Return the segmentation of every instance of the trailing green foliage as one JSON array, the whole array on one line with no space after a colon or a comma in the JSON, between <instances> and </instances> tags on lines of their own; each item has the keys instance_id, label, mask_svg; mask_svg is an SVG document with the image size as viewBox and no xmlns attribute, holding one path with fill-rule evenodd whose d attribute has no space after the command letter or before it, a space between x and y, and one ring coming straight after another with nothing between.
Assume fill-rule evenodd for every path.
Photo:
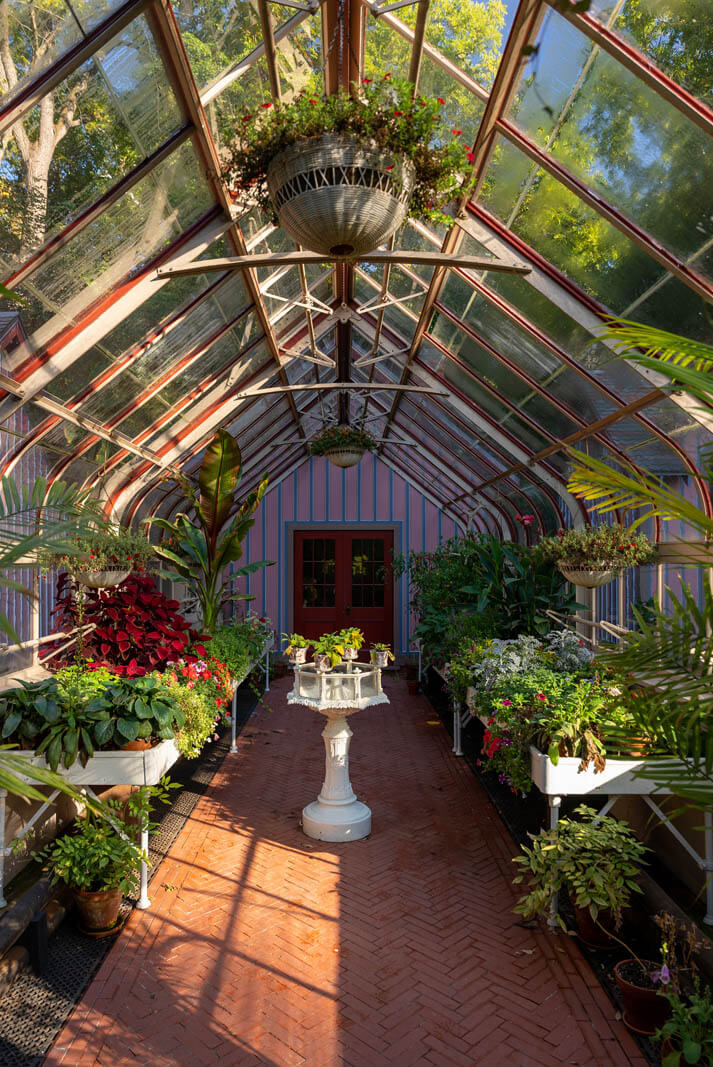
<instances>
[{"instance_id":1,"label":"trailing green foliage","mask_svg":"<svg viewBox=\"0 0 713 1067\"><path fill-rule=\"evenodd\" d=\"M89 809L83 818L77 819L73 831L57 839L36 855L51 873L53 882L62 881L71 888L84 891L119 889L126 895L135 891L141 862L149 863L148 857L137 841L137 830L154 830L157 824L150 819L150 802L169 803L171 790L180 787L165 778L156 786L143 787L132 793L127 800L111 799L104 802L101 818Z\"/></svg>"},{"instance_id":2,"label":"trailing green foliage","mask_svg":"<svg viewBox=\"0 0 713 1067\"><path fill-rule=\"evenodd\" d=\"M581 819L561 818L556 829L543 830L537 835L530 835L533 845L521 847L523 855L513 858L519 872L514 879L515 884L527 882L529 890L518 902L514 910L527 919L550 914L553 896L562 890L568 890L576 907L588 910L594 922L602 911L609 913L617 929L621 925L622 913L629 905L633 894L642 891L636 879L648 849L636 837L627 823L609 816L599 817L594 810L582 804L573 813ZM564 922L558 914L557 921L564 929Z\"/></svg>"},{"instance_id":3,"label":"trailing green foliage","mask_svg":"<svg viewBox=\"0 0 713 1067\"><path fill-rule=\"evenodd\" d=\"M270 620L249 614L244 620L232 620L229 624L218 628L208 643L208 650L227 666L234 681L238 684L244 680L252 667L261 657L274 639L274 634L271 628Z\"/></svg>"},{"instance_id":4,"label":"trailing green foliage","mask_svg":"<svg viewBox=\"0 0 713 1067\"><path fill-rule=\"evenodd\" d=\"M533 556L543 561L557 563L575 569L606 570L610 569L617 570L632 566L650 563L655 560L655 550L644 533L635 533L618 525L601 524L595 527L590 526L583 529L560 530L555 536L543 537L533 549Z\"/></svg>"},{"instance_id":5,"label":"trailing green foliage","mask_svg":"<svg viewBox=\"0 0 713 1067\"><path fill-rule=\"evenodd\" d=\"M694 981L694 990L688 997L674 992L664 993L671 1007L671 1017L655 1035L658 1040L669 1039L674 1050L662 1058L662 1067L678 1067L682 1064L710 1067L713 1063L713 991L697 977Z\"/></svg>"},{"instance_id":6,"label":"trailing green foliage","mask_svg":"<svg viewBox=\"0 0 713 1067\"><path fill-rule=\"evenodd\" d=\"M329 134L348 135L363 144L374 143L385 154L395 187L399 193L403 185L403 160L409 160L415 174L410 203L410 216L452 226L454 219L444 214L443 208L462 191L463 177L469 170L472 154L458 139L463 132L444 122L445 100L424 97L405 79L392 77L388 72L378 79L366 78L350 92L342 90L325 97L304 89L287 103L266 101L253 111L243 115L227 172L228 179L244 199L255 198L264 212L277 222L265 179L270 162L283 150L303 140Z\"/></svg>"},{"instance_id":7,"label":"trailing green foliage","mask_svg":"<svg viewBox=\"0 0 713 1067\"><path fill-rule=\"evenodd\" d=\"M74 554L70 556L65 553L54 551L42 554L41 561L45 567L55 566L72 574L105 570L134 571L142 570L154 555L153 548L144 533L120 527L113 524L105 524L76 538Z\"/></svg>"},{"instance_id":8,"label":"trailing green foliage","mask_svg":"<svg viewBox=\"0 0 713 1067\"><path fill-rule=\"evenodd\" d=\"M376 447L376 442L371 434L366 430L347 425L334 425L325 429L311 439L309 446L310 454L316 456L322 456L329 452L336 450L374 451Z\"/></svg>"},{"instance_id":9,"label":"trailing green foliage","mask_svg":"<svg viewBox=\"0 0 713 1067\"><path fill-rule=\"evenodd\" d=\"M241 558L246 535L255 522L254 516L267 488L267 477L238 505L234 499L240 482L242 461L238 443L224 430L219 430L207 447L198 477L198 491L186 480L181 484L192 514L179 513L173 522L158 517L149 521L162 529L166 534L155 548L156 552L173 566L174 570L164 576L188 585L200 605L204 629L212 633L217 626L222 608L229 603L240 600L252 600L252 596L229 592L232 582L253 573L275 562L262 560L245 565L228 573L229 566Z\"/></svg>"}]
</instances>

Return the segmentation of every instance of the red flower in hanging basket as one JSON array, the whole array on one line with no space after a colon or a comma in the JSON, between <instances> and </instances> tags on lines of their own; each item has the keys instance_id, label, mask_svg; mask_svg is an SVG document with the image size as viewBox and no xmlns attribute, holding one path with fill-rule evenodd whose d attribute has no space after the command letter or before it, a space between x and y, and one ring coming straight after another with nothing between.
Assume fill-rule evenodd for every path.
<instances>
[{"instance_id":1,"label":"red flower in hanging basket","mask_svg":"<svg viewBox=\"0 0 713 1067\"><path fill-rule=\"evenodd\" d=\"M394 114L396 117L400 117L402 116L402 112L395 109Z\"/></svg>"},{"instance_id":2,"label":"red flower in hanging basket","mask_svg":"<svg viewBox=\"0 0 713 1067\"><path fill-rule=\"evenodd\" d=\"M364 78L363 80L363 84L366 85L371 84L373 80L374 79L368 78Z\"/></svg>"},{"instance_id":3,"label":"red flower in hanging basket","mask_svg":"<svg viewBox=\"0 0 713 1067\"><path fill-rule=\"evenodd\" d=\"M437 101L438 103L443 106L445 105L445 101L443 98L439 97L438 96Z\"/></svg>"},{"instance_id":4,"label":"red flower in hanging basket","mask_svg":"<svg viewBox=\"0 0 713 1067\"><path fill-rule=\"evenodd\" d=\"M268 109L272 107L272 106L271 102L266 102L262 104L259 106L263 109Z\"/></svg>"},{"instance_id":5,"label":"red flower in hanging basket","mask_svg":"<svg viewBox=\"0 0 713 1067\"><path fill-rule=\"evenodd\" d=\"M457 129L453 128L451 132L455 136L459 136L462 134L462 130Z\"/></svg>"}]
</instances>

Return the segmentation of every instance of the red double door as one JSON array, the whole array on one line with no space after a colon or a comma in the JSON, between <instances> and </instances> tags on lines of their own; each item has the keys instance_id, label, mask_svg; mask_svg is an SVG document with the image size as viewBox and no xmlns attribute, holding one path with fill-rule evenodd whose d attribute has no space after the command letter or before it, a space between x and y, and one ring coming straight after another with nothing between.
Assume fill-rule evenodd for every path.
<instances>
[{"instance_id":1,"label":"red double door","mask_svg":"<svg viewBox=\"0 0 713 1067\"><path fill-rule=\"evenodd\" d=\"M391 566L393 539L393 531L324 531L317 532L295 531L294 551L294 629L310 639L351 626L362 628L368 642L393 642L393 576Z\"/></svg>"}]
</instances>

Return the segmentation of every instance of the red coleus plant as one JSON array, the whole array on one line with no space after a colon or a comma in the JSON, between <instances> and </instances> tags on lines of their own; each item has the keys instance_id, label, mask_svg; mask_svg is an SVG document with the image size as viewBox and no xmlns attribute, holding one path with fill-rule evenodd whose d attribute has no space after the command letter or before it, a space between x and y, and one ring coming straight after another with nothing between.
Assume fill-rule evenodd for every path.
<instances>
[{"instance_id":1,"label":"red coleus plant","mask_svg":"<svg viewBox=\"0 0 713 1067\"><path fill-rule=\"evenodd\" d=\"M154 670L164 670L168 662L183 658L187 660L206 655L206 649L200 642L209 638L198 633L178 611L179 602L166 598L150 575L134 573L118 586L107 590L85 591L82 618L84 625L95 624L95 629L83 637L83 653L86 658L105 663L119 675L138 676ZM53 612L56 630L66 632L79 625L80 615L73 585L65 573L58 580L56 607ZM73 660L75 650L71 649L64 655L64 663Z\"/></svg>"}]
</instances>

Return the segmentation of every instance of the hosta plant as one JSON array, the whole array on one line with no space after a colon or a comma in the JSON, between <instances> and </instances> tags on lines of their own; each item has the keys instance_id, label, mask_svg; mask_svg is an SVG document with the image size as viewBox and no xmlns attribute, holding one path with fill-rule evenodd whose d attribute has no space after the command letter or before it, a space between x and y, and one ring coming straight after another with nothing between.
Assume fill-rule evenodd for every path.
<instances>
[{"instance_id":1,"label":"hosta plant","mask_svg":"<svg viewBox=\"0 0 713 1067\"><path fill-rule=\"evenodd\" d=\"M582 804L573 813L580 818L561 818L556 829L543 830L537 835L531 835L532 846L522 846L522 855L513 858L518 870L514 884L526 883L528 890L515 906L515 911L527 919L550 914L553 896L564 889L568 892L577 908L588 910L594 923L602 911L607 912L617 929L621 924L622 913L629 906L633 894L642 892L637 877L648 850L636 837L628 823L609 816L598 817L596 811ZM563 928L564 922L558 914L558 921Z\"/></svg>"},{"instance_id":2,"label":"hosta plant","mask_svg":"<svg viewBox=\"0 0 713 1067\"><path fill-rule=\"evenodd\" d=\"M464 176L470 168L472 153L460 140L462 131L450 127L443 119L444 99L423 97L410 82L387 73L380 79L366 79L350 93L343 90L326 97L304 90L287 103L265 101L254 110L243 113L227 170L227 178L241 200L254 199L269 217L276 219L265 181L268 167L276 155L297 142L331 133L351 136L361 142L376 143L391 160L387 165L398 191L401 184L401 160L406 159L414 166L415 178L410 203L410 215L452 226L454 218L444 214L443 208L462 191Z\"/></svg>"},{"instance_id":3,"label":"hosta plant","mask_svg":"<svg viewBox=\"0 0 713 1067\"><path fill-rule=\"evenodd\" d=\"M157 740L171 740L184 724L184 717L167 687L154 677L127 678L115 676L112 681L101 689L87 705L87 711L100 718L94 728L94 737L99 745L120 748L131 742L153 738Z\"/></svg>"}]
</instances>

